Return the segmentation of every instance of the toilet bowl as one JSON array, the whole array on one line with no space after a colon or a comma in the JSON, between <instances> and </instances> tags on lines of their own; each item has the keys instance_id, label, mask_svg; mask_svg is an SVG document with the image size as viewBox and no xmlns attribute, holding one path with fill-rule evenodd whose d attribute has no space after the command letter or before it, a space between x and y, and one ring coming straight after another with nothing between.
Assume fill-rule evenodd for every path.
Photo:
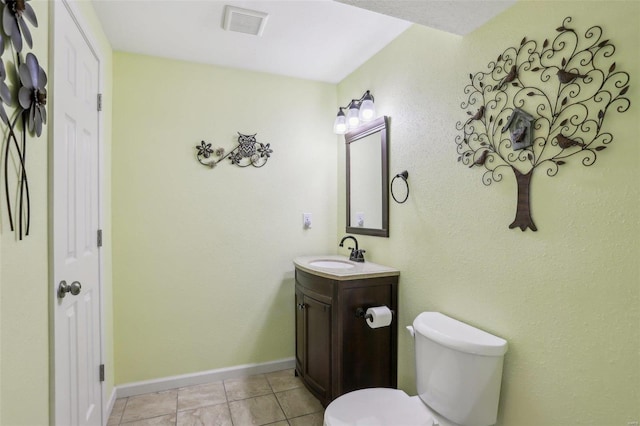
<instances>
[{"instance_id":1,"label":"toilet bowl","mask_svg":"<svg viewBox=\"0 0 640 426\"><path fill-rule=\"evenodd\" d=\"M331 402L325 411L324 426L490 426L496 423L504 354L507 350L507 341L437 312L424 312L417 316L412 327L408 327L415 339L417 396L411 397L401 390L386 388L376 388L357 390L343 395Z\"/></svg>"}]
</instances>

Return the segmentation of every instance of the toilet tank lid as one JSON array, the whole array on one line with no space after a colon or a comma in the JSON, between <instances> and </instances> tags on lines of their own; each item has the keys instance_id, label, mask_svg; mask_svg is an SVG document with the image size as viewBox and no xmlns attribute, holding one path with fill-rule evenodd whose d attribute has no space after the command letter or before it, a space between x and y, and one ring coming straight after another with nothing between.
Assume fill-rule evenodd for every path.
<instances>
[{"instance_id":1,"label":"toilet tank lid","mask_svg":"<svg viewBox=\"0 0 640 426\"><path fill-rule=\"evenodd\" d=\"M415 318L413 325L416 332L436 342L452 349L467 353L488 356L501 356L505 354L507 350L507 342L503 339L437 312L423 312Z\"/></svg>"}]
</instances>

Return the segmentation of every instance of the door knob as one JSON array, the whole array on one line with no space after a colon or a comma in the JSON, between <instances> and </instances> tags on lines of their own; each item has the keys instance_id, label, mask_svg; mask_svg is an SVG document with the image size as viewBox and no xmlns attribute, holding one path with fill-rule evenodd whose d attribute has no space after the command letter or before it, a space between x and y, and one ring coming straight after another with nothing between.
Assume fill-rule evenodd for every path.
<instances>
[{"instance_id":1,"label":"door knob","mask_svg":"<svg viewBox=\"0 0 640 426\"><path fill-rule=\"evenodd\" d=\"M63 299L66 295L66 293L70 293L75 296L79 294L81 290L81 283L77 281L72 282L69 286L65 280L62 280L59 285L58 292L58 298Z\"/></svg>"}]
</instances>

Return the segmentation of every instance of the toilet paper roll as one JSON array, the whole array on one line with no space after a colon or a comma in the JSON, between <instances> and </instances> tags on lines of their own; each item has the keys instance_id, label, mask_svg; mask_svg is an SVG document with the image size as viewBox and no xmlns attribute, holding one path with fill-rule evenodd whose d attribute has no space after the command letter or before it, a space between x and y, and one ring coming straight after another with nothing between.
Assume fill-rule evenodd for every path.
<instances>
[{"instance_id":1,"label":"toilet paper roll","mask_svg":"<svg viewBox=\"0 0 640 426\"><path fill-rule=\"evenodd\" d=\"M376 328L385 327L390 325L392 321L392 311L386 306L379 306L377 307L368 308L365 315L367 323L371 328Z\"/></svg>"}]
</instances>

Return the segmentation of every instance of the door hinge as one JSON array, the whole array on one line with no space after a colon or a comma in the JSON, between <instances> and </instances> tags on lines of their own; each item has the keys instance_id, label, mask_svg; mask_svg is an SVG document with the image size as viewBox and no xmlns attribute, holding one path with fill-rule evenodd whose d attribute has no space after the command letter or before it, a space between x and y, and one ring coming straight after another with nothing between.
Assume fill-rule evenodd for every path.
<instances>
[{"instance_id":1,"label":"door hinge","mask_svg":"<svg viewBox=\"0 0 640 426\"><path fill-rule=\"evenodd\" d=\"M105 365L103 364L102 363L99 367L99 378L100 382L104 382L105 380Z\"/></svg>"},{"instance_id":2,"label":"door hinge","mask_svg":"<svg viewBox=\"0 0 640 426\"><path fill-rule=\"evenodd\" d=\"M97 232L97 245L98 247L102 247L103 243L103 238L102 231L100 228Z\"/></svg>"},{"instance_id":3,"label":"door hinge","mask_svg":"<svg viewBox=\"0 0 640 426\"><path fill-rule=\"evenodd\" d=\"M99 93L97 95L97 109L99 112L102 111L103 94Z\"/></svg>"}]
</instances>

